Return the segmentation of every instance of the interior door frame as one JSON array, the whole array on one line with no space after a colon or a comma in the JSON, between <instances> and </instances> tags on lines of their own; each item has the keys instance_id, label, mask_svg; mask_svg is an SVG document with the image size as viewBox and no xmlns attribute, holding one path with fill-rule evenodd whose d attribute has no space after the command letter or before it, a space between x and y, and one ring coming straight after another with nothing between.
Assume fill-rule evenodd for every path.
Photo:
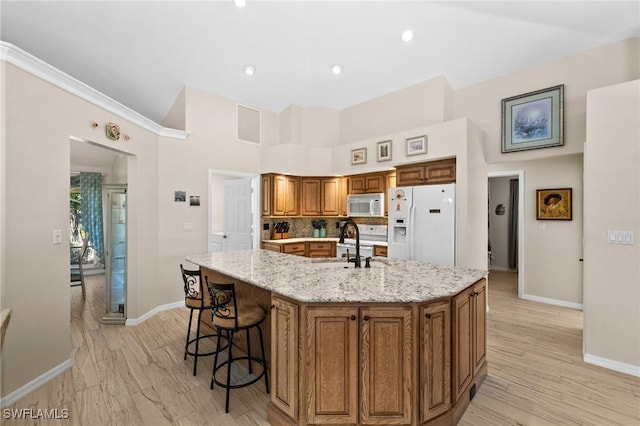
<instances>
[{"instance_id":1,"label":"interior door frame","mask_svg":"<svg viewBox=\"0 0 640 426\"><path fill-rule=\"evenodd\" d=\"M518 224L517 222L518 233L518 298L522 300L524 293L524 281L525 273L524 250L524 240L525 238L524 231L524 172L523 168L518 170L498 171L488 172L488 179L502 177L518 177Z\"/></svg>"},{"instance_id":2,"label":"interior door frame","mask_svg":"<svg viewBox=\"0 0 640 426\"><path fill-rule=\"evenodd\" d=\"M260 223L261 219L259 205L260 207L260 175L255 173L247 173L216 169L208 169L208 194L211 195L212 191L212 183L213 177L218 175L229 176L239 178L251 178L252 196L253 233L252 238L253 248L260 248L261 233ZM211 200L207 204L208 213L207 234L207 251L210 252L212 243L212 235L213 231L212 227L213 219L212 203Z\"/></svg>"}]
</instances>

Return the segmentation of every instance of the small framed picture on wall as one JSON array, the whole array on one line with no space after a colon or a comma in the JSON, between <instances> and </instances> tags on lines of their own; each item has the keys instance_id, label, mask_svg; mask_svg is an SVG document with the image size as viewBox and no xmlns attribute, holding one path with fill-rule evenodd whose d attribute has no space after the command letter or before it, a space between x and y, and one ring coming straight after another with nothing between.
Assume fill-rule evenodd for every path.
<instances>
[{"instance_id":1,"label":"small framed picture on wall","mask_svg":"<svg viewBox=\"0 0 640 426\"><path fill-rule=\"evenodd\" d=\"M365 164L366 162L366 148L358 148L360 149L355 149L351 151L351 163L352 165L361 164Z\"/></svg>"},{"instance_id":2,"label":"small framed picture on wall","mask_svg":"<svg viewBox=\"0 0 640 426\"><path fill-rule=\"evenodd\" d=\"M391 139L386 141L378 142L377 145L377 162L390 161L392 158L392 149L391 151L392 143Z\"/></svg>"}]
</instances>

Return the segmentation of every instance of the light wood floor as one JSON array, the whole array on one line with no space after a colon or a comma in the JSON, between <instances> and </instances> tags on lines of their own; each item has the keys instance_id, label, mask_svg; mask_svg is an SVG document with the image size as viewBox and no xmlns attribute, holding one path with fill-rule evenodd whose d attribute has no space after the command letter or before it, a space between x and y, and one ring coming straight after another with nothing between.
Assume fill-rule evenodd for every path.
<instances>
[{"instance_id":1,"label":"light wood floor","mask_svg":"<svg viewBox=\"0 0 640 426\"><path fill-rule=\"evenodd\" d=\"M198 376L191 376L192 360L183 361L183 348L188 312L185 308L160 313L136 327L102 326L98 320L102 313L102 276L91 276L88 281L88 300L83 304L79 287L72 289L71 331L73 343L77 349L73 356L74 367L9 408L68 408L70 420L47 421L1 420L8 425L46 424L99 425L266 425L265 412L268 399L262 381L250 387L231 391L231 413L224 414L224 390L219 388L209 391L212 357L201 358L198 364ZM587 364L582 361L582 312L516 299L516 274L492 272L489 279L488 350L488 376L461 420L460 425L613 425L640 426L640 379Z\"/></svg>"}]
</instances>

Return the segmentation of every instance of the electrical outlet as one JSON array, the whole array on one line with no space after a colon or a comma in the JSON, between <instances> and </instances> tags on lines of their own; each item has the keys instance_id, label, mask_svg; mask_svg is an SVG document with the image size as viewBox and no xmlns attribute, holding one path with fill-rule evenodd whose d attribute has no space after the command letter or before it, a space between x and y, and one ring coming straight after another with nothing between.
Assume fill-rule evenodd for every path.
<instances>
[{"instance_id":1,"label":"electrical outlet","mask_svg":"<svg viewBox=\"0 0 640 426\"><path fill-rule=\"evenodd\" d=\"M269 230L269 223L264 223L263 226L263 230Z\"/></svg>"},{"instance_id":2,"label":"electrical outlet","mask_svg":"<svg viewBox=\"0 0 640 426\"><path fill-rule=\"evenodd\" d=\"M186 222L183 225L183 231L192 231L192 223Z\"/></svg>"},{"instance_id":3,"label":"electrical outlet","mask_svg":"<svg viewBox=\"0 0 640 426\"><path fill-rule=\"evenodd\" d=\"M55 246L56 245L62 244L62 231L59 229L55 229L57 230L53 230L52 237L52 242Z\"/></svg>"}]
</instances>

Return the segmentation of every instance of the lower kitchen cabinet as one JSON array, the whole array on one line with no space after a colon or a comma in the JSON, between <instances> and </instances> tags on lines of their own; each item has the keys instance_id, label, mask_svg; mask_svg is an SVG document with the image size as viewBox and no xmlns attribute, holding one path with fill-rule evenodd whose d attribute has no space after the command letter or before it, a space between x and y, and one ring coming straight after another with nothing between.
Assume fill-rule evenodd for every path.
<instances>
[{"instance_id":1,"label":"lower kitchen cabinet","mask_svg":"<svg viewBox=\"0 0 640 426\"><path fill-rule=\"evenodd\" d=\"M301 241L290 243L278 243L263 241L261 244L262 249L300 256L305 256L314 258L332 258L336 256L336 241Z\"/></svg>"},{"instance_id":2,"label":"lower kitchen cabinet","mask_svg":"<svg viewBox=\"0 0 640 426\"><path fill-rule=\"evenodd\" d=\"M384 246L374 245L373 254L374 256L387 257L387 246Z\"/></svg>"},{"instance_id":3,"label":"lower kitchen cabinet","mask_svg":"<svg viewBox=\"0 0 640 426\"><path fill-rule=\"evenodd\" d=\"M440 426L457 424L469 403L476 386L480 386L486 374L485 314L486 282L483 278L455 296L434 301L390 305L378 303L312 303L296 302L272 295L272 354L271 372L273 388L266 416L272 425L385 425Z\"/></svg>"},{"instance_id":4,"label":"lower kitchen cabinet","mask_svg":"<svg viewBox=\"0 0 640 426\"><path fill-rule=\"evenodd\" d=\"M293 419L298 419L298 345L298 305L281 298L272 297L271 314L271 389L271 401L277 408Z\"/></svg>"},{"instance_id":5,"label":"lower kitchen cabinet","mask_svg":"<svg viewBox=\"0 0 640 426\"><path fill-rule=\"evenodd\" d=\"M483 279L473 286L468 288L453 298L452 306L453 324L453 397L455 402L462 397L467 387L485 364L486 356L486 280Z\"/></svg>"},{"instance_id":6,"label":"lower kitchen cabinet","mask_svg":"<svg viewBox=\"0 0 640 426\"><path fill-rule=\"evenodd\" d=\"M412 313L410 308L371 307L361 309L361 379L362 387L360 395L361 424L412 424L412 396L413 344Z\"/></svg>"},{"instance_id":7,"label":"lower kitchen cabinet","mask_svg":"<svg viewBox=\"0 0 640 426\"><path fill-rule=\"evenodd\" d=\"M316 378L307 383L307 417L310 424L356 424L358 417L358 402L356 390L358 386L358 309L354 307L308 308L306 316L307 336L304 354L305 354L306 376Z\"/></svg>"},{"instance_id":8,"label":"lower kitchen cabinet","mask_svg":"<svg viewBox=\"0 0 640 426\"><path fill-rule=\"evenodd\" d=\"M420 382L420 421L425 422L447 412L451 406L451 384L450 380L451 370L451 329L450 300L434 302L420 309L421 324L420 335L421 345L419 354Z\"/></svg>"}]
</instances>

